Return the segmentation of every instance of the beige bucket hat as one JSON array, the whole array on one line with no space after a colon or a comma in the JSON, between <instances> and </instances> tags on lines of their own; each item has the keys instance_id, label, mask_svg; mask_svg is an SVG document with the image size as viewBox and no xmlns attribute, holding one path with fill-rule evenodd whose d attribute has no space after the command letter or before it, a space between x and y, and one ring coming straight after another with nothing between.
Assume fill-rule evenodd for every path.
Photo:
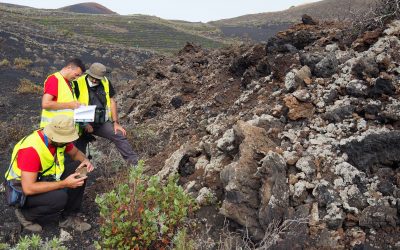
<instances>
[{"instance_id":1,"label":"beige bucket hat","mask_svg":"<svg viewBox=\"0 0 400 250\"><path fill-rule=\"evenodd\" d=\"M97 63L93 63L90 67L86 72L86 73L94 78L98 79L103 80L106 73L106 68L103 64L99 63L95 62Z\"/></svg>"},{"instance_id":2,"label":"beige bucket hat","mask_svg":"<svg viewBox=\"0 0 400 250\"><path fill-rule=\"evenodd\" d=\"M55 116L52 120L43 130L44 134L53 141L59 143L68 143L74 141L79 137L77 132L75 128L73 119L74 118L63 115L58 115L60 116Z\"/></svg>"}]
</instances>

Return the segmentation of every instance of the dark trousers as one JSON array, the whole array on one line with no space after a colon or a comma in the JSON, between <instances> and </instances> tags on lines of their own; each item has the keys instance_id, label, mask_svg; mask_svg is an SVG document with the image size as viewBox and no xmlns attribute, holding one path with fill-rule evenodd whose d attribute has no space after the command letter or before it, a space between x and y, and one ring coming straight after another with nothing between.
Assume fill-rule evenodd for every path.
<instances>
[{"instance_id":1,"label":"dark trousers","mask_svg":"<svg viewBox=\"0 0 400 250\"><path fill-rule=\"evenodd\" d=\"M112 124L110 121L97 125L96 123L93 127L93 134L107 139L114 143L117 149L125 161L129 164L137 165L138 161L138 155L134 152L132 147L126 137L119 131L115 135L113 122ZM87 136L83 135L74 143L77 148L86 154L86 148L89 141Z\"/></svg>"},{"instance_id":2,"label":"dark trousers","mask_svg":"<svg viewBox=\"0 0 400 250\"><path fill-rule=\"evenodd\" d=\"M99 126L93 126L94 130L93 134L111 140L116 146L118 150L124 159L130 164L136 165L138 161L138 156L133 150L126 137L119 132L115 135L113 125L111 122L107 122ZM68 189L67 192L68 193L67 204L62 214L66 216L80 212L81 207L86 184L86 180L84 185L80 187L73 189ZM64 162L65 168L63 175L62 173L61 179L64 179L70 175L75 172L76 168L80 165L80 161L73 161L66 153ZM87 136L83 135L76 141L74 143L77 148L85 154L86 154L86 148L89 141Z\"/></svg>"},{"instance_id":3,"label":"dark trousers","mask_svg":"<svg viewBox=\"0 0 400 250\"><path fill-rule=\"evenodd\" d=\"M69 190L63 189L59 190L56 190L40 194L29 196L27 198L25 204L21 209L23 214L27 220L34 221L46 218L49 219L57 219L61 215L66 216L65 212L67 212L69 207L77 206L73 204L77 201L75 201L72 196L69 195Z\"/></svg>"},{"instance_id":4,"label":"dark trousers","mask_svg":"<svg viewBox=\"0 0 400 250\"><path fill-rule=\"evenodd\" d=\"M64 217L79 212L81 207L86 181L85 181L84 185L80 187L73 189L65 189L55 190L48 192L36 195L28 196L24 205L21 210L23 214L27 220L36 220L44 218L56 218L60 216ZM79 164L79 162L71 160L68 155L65 155L65 169L61 177L61 180L65 179L71 174L75 172L75 170Z\"/></svg>"}]
</instances>

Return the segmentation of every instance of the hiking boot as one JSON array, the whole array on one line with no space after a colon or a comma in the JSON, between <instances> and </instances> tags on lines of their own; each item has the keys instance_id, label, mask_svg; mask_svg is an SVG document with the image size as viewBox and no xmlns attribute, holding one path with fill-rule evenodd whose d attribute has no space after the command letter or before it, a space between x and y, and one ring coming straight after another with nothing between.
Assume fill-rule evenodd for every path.
<instances>
[{"instance_id":1,"label":"hiking boot","mask_svg":"<svg viewBox=\"0 0 400 250\"><path fill-rule=\"evenodd\" d=\"M38 224L28 220L25 218L20 209L15 209L15 214L19 222L20 222L24 229L25 229L32 232L40 232L42 231L42 227Z\"/></svg>"},{"instance_id":2,"label":"hiking boot","mask_svg":"<svg viewBox=\"0 0 400 250\"><path fill-rule=\"evenodd\" d=\"M91 225L83 221L80 217L76 216L68 216L64 221L60 221L59 226L62 228L69 228L82 232L87 231L91 229Z\"/></svg>"}]
</instances>

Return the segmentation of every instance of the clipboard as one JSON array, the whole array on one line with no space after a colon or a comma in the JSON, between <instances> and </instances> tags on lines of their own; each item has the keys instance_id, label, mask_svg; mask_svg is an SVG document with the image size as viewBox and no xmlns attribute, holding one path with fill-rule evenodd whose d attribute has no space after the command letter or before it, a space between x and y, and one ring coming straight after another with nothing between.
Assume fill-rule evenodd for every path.
<instances>
[{"instance_id":1,"label":"clipboard","mask_svg":"<svg viewBox=\"0 0 400 250\"><path fill-rule=\"evenodd\" d=\"M96 105L91 105L85 106L83 105L76 109L74 109L74 121L77 122L94 122L95 113Z\"/></svg>"}]
</instances>

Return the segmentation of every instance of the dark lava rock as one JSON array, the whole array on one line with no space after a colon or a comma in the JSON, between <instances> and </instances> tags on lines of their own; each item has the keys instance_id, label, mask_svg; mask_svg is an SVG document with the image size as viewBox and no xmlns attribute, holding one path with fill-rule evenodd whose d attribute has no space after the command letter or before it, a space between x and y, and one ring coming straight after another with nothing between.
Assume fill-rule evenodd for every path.
<instances>
[{"instance_id":1,"label":"dark lava rock","mask_svg":"<svg viewBox=\"0 0 400 250\"><path fill-rule=\"evenodd\" d=\"M170 102L172 106L176 109L177 109L184 105L184 103L182 99L182 97L178 96L174 97L173 97Z\"/></svg>"},{"instance_id":2,"label":"dark lava rock","mask_svg":"<svg viewBox=\"0 0 400 250\"><path fill-rule=\"evenodd\" d=\"M325 55L317 52L315 53L302 53L300 56L300 61L302 65L306 65L310 68L312 72L315 72L316 65L325 57Z\"/></svg>"},{"instance_id":3,"label":"dark lava rock","mask_svg":"<svg viewBox=\"0 0 400 250\"><path fill-rule=\"evenodd\" d=\"M337 192L329 185L318 185L314 188L313 193L313 194L318 202L319 206L324 207L329 204L339 199L340 198Z\"/></svg>"},{"instance_id":4,"label":"dark lava rock","mask_svg":"<svg viewBox=\"0 0 400 250\"><path fill-rule=\"evenodd\" d=\"M363 97L367 96L367 91L368 87L366 82L362 80L353 80L349 82L346 87L346 94L350 96L357 97Z\"/></svg>"},{"instance_id":5,"label":"dark lava rock","mask_svg":"<svg viewBox=\"0 0 400 250\"><path fill-rule=\"evenodd\" d=\"M298 50L302 50L305 47L311 44L318 39L317 35L315 33L308 30L302 30L294 29L292 30L288 30L287 32L281 33L275 37L269 39L267 43L267 49L268 53L275 53L279 52L283 53L288 52L294 52Z\"/></svg>"},{"instance_id":6,"label":"dark lava rock","mask_svg":"<svg viewBox=\"0 0 400 250\"><path fill-rule=\"evenodd\" d=\"M327 111L323 116L324 119L329 121L330 122L334 123L336 122L340 122L347 118L351 118L355 108L353 105L346 105L337 108L331 111Z\"/></svg>"},{"instance_id":7,"label":"dark lava rock","mask_svg":"<svg viewBox=\"0 0 400 250\"><path fill-rule=\"evenodd\" d=\"M333 53L329 53L331 54L328 54L320 61L315 65L314 72L315 76L319 77L323 77L326 78L331 76L335 73L337 72L338 65L338 61Z\"/></svg>"},{"instance_id":8,"label":"dark lava rock","mask_svg":"<svg viewBox=\"0 0 400 250\"><path fill-rule=\"evenodd\" d=\"M397 214L397 209L395 208L384 206L369 206L363 210L360 216L359 223L360 226L370 228L381 228L389 226L395 227L398 219Z\"/></svg>"},{"instance_id":9,"label":"dark lava rock","mask_svg":"<svg viewBox=\"0 0 400 250\"><path fill-rule=\"evenodd\" d=\"M162 80L166 78L165 74L163 72L159 72L159 71L155 73L155 78L159 80Z\"/></svg>"},{"instance_id":10,"label":"dark lava rock","mask_svg":"<svg viewBox=\"0 0 400 250\"><path fill-rule=\"evenodd\" d=\"M187 156L185 156L182 160L179 165L178 172L181 175L179 176L186 177L192 175L195 171L195 162L191 160L192 159Z\"/></svg>"},{"instance_id":11,"label":"dark lava rock","mask_svg":"<svg viewBox=\"0 0 400 250\"><path fill-rule=\"evenodd\" d=\"M378 191L382 193L385 196L389 196L393 194L394 188L393 184L386 180L385 180L383 181L382 181L377 185Z\"/></svg>"},{"instance_id":12,"label":"dark lava rock","mask_svg":"<svg viewBox=\"0 0 400 250\"><path fill-rule=\"evenodd\" d=\"M193 43L187 42L183 49L181 49L178 53L178 55L191 54L197 53L201 51L202 51L202 50L201 46L198 45Z\"/></svg>"},{"instance_id":13,"label":"dark lava rock","mask_svg":"<svg viewBox=\"0 0 400 250\"><path fill-rule=\"evenodd\" d=\"M361 106L359 111L357 111L358 114L366 119L373 119L371 120L377 119L378 115L382 108L381 105L375 104L369 104Z\"/></svg>"},{"instance_id":14,"label":"dark lava rock","mask_svg":"<svg viewBox=\"0 0 400 250\"><path fill-rule=\"evenodd\" d=\"M392 83L392 81L390 80L379 78L377 78L375 83L369 91L368 96L374 98L379 97L383 94L388 95L392 95L394 94L396 90Z\"/></svg>"},{"instance_id":15,"label":"dark lava rock","mask_svg":"<svg viewBox=\"0 0 400 250\"><path fill-rule=\"evenodd\" d=\"M365 171L369 171L372 166L385 167L397 166L400 161L400 131L390 131L390 132L375 134L370 134L366 136L362 140L356 139L349 142L341 147L341 150L347 154L349 163L351 164L360 170Z\"/></svg>"},{"instance_id":16,"label":"dark lava rock","mask_svg":"<svg viewBox=\"0 0 400 250\"><path fill-rule=\"evenodd\" d=\"M265 49L265 45L260 44L253 47L246 53L234 59L231 64L229 69L232 74L239 77L243 75L243 74L248 68L252 66L256 66L261 59L265 57L266 53Z\"/></svg>"},{"instance_id":17,"label":"dark lava rock","mask_svg":"<svg viewBox=\"0 0 400 250\"><path fill-rule=\"evenodd\" d=\"M375 78L378 77L379 73L379 67L374 58L369 57L365 57L360 59L354 65L352 69L352 72L357 78L362 79L366 77L371 77Z\"/></svg>"},{"instance_id":18,"label":"dark lava rock","mask_svg":"<svg viewBox=\"0 0 400 250\"><path fill-rule=\"evenodd\" d=\"M303 24L310 25L316 25L317 23L312 17L306 14L303 14L302 16L302 20Z\"/></svg>"}]
</instances>

